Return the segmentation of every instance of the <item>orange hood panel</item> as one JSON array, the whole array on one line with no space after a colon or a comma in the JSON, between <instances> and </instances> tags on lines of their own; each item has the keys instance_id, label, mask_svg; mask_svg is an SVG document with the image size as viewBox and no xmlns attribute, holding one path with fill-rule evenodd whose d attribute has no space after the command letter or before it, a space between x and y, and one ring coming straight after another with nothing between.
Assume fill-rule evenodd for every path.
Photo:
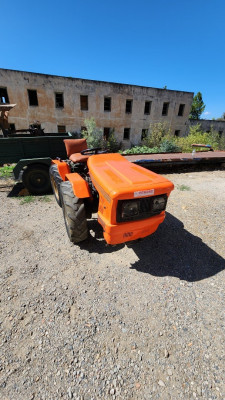
<instances>
[{"instance_id":1,"label":"orange hood panel","mask_svg":"<svg viewBox=\"0 0 225 400\"><path fill-rule=\"evenodd\" d=\"M121 154L100 154L89 157L88 162L89 173L95 186L100 189L100 188L112 198L124 196L128 197L140 197L163 193L167 192L169 194L174 187L170 181L159 175L140 166L134 164L125 159Z\"/></svg>"}]
</instances>

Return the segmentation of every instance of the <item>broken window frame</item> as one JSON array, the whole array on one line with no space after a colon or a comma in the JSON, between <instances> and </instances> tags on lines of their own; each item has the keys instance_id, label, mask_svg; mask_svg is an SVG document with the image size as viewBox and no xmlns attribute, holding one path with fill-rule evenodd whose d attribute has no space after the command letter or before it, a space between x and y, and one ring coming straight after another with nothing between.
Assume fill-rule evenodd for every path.
<instances>
[{"instance_id":1,"label":"broken window frame","mask_svg":"<svg viewBox=\"0 0 225 400\"><path fill-rule=\"evenodd\" d=\"M33 89L27 89L28 93L29 106L38 106L38 101L37 90Z\"/></svg>"}]
</instances>

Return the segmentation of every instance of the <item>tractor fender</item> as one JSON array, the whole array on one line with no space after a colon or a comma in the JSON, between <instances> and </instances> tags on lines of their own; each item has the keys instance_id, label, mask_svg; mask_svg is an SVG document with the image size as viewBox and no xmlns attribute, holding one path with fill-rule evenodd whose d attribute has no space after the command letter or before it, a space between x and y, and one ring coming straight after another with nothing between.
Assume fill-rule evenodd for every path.
<instances>
[{"instance_id":1,"label":"tractor fender","mask_svg":"<svg viewBox=\"0 0 225 400\"><path fill-rule=\"evenodd\" d=\"M51 164L53 164L57 165L59 174L61 177L64 182L66 179L66 174L70 173L70 169L68 165L65 161L55 160L51 160Z\"/></svg>"},{"instance_id":2,"label":"tractor fender","mask_svg":"<svg viewBox=\"0 0 225 400\"><path fill-rule=\"evenodd\" d=\"M79 198L91 198L92 196L90 188L87 182L77 173L69 173L65 175L66 180L69 180L72 186L73 190L75 196Z\"/></svg>"},{"instance_id":3,"label":"tractor fender","mask_svg":"<svg viewBox=\"0 0 225 400\"><path fill-rule=\"evenodd\" d=\"M25 167L27 167L27 168L32 165L38 165L36 166L44 165L48 168L51 164L51 158L47 157L43 158L38 158L26 159L22 159L18 162L13 170L13 173L16 180L21 179L21 174L22 174Z\"/></svg>"}]
</instances>

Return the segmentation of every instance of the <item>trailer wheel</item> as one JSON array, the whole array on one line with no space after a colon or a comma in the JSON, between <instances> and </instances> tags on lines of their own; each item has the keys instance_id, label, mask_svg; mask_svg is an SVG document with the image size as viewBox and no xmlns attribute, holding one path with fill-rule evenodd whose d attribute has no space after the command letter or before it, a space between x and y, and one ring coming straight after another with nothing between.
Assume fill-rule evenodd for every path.
<instances>
[{"instance_id":1,"label":"trailer wheel","mask_svg":"<svg viewBox=\"0 0 225 400\"><path fill-rule=\"evenodd\" d=\"M51 191L51 185L49 175L49 169L47 165L37 165L32 164L27 166L23 173L22 180L25 187L31 194L43 194L47 193Z\"/></svg>"},{"instance_id":2,"label":"trailer wheel","mask_svg":"<svg viewBox=\"0 0 225 400\"><path fill-rule=\"evenodd\" d=\"M70 182L67 181L60 184L60 194L63 212L67 233L71 242L75 244L85 240L88 236L88 232L85 208L83 200L75 196Z\"/></svg>"},{"instance_id":3,"label":"trailer wheel","mask_svg":"<svg viewBox=\"0 0 225 400\"><path fill-rule=\"evenodd\" d=\"M63 180L59 174L57 165L54 164L50 166L49 170L50 180L53 192L57 203L61 208L62 204L61 206L60 188L60 184L64 181Z\"/></svg>"}]
</instances>

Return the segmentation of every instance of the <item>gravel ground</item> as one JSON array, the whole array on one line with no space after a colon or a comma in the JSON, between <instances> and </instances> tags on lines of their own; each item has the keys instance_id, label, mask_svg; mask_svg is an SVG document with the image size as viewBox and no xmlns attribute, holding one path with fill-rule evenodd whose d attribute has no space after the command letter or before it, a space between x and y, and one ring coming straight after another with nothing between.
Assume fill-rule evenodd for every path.
<instances>
[{"instance_id":1,"label":"gravel ground","mask_svg":"<svg viewBox=\"0 0 225 400\"><path fill-rule=\"evenodd\" d=\"M205 171L166 175L176 186L169 199L166 219L155 234L139 242L112 247L105 245L100 225L95 221L90 222L91 238L80 246L74 246L68 241L61 211L52 196L36 197L33 202L21 204L21 198L10 196L10 187L0 188L0 274L0 300L1 304L0 321L0 400L109 399L209 399L225 399L224 368L224 314L225 306L224 295L225 239L224 235L225 171Z\"/></svg>"}]
</instances>

